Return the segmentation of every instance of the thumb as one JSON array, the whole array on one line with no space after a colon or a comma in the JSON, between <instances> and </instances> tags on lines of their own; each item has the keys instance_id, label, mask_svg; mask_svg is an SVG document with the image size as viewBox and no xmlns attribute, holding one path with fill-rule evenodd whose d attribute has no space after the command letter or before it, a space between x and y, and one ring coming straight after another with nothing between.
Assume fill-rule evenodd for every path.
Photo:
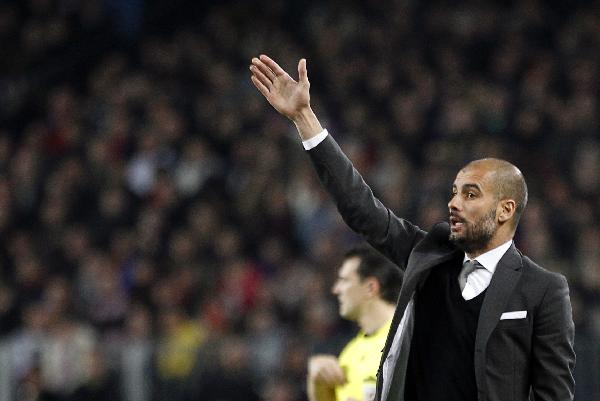
<instances>
[{"instance_id":1,"label":"thumb","mask_svg":"<svg viewBox=\"0 0 600 401\"><path fill-rule=\"evenodd\" d=\"M303 83L308 84L308 80L306 63L306 59L302 58L299 62L298 65L299 81Z\"/></svg>"}]
</instances>

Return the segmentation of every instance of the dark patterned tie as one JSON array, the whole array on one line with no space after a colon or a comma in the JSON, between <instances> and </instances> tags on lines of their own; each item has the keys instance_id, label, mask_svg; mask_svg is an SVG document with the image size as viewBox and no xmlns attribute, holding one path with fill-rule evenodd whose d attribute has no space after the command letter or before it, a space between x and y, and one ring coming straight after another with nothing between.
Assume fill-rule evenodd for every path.
<instances>
[{"instance_id":1,"label":"dark patterned tie","mask_svg":"<svg viewBox=\"0 0 600 401\"><path fill-rule=\"evenodd\" d=\"M474 260L467 260L463 265L463 267L459 275L458 280L461 291L461 293L464 289L467 281L468 275L474 271L479 268L483 268L483 267L478 261Z\"/></svg>"}]
</instances>

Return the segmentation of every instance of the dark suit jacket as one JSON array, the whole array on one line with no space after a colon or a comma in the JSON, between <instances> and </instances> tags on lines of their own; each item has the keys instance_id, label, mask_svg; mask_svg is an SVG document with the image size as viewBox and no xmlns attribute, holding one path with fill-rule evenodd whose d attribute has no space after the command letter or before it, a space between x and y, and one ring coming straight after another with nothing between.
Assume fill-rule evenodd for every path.
<instances>
[{"instance_id":1,"label":"dark suit jacket","mask_svg":"<svg viewBox=\"0 0 600 401\"><path fill-rule=\"evenodd\" d=\"M574 328L567 282L563 276L547 271L522 254L512 245L499 262L486 293L481 309L476 333L474 364L479 401L496 401L527 400L530 396L536 400L548 400L565 401L573 399L574 388L573 371L575 360L573 348ZM367 241L404 270L404 279L391 329L384 349L379 371L380 373L400 321L409 303L432 269L461 252L449 240L449 223L439 223L428 233L409 222L396 216L377 199L330 135L322 143L308 152L321 181L333 198L345 222L355 231L363 235ZM388 400L404 401L403 388L411 337L412 322L406 322L407 332L402 338L400 355L397 361L401 370L400 385L395 393L388 396ZM499 320L503 312L528 311L525 319ZM382 375L378 373L377 401L381 399Z\"/></svg>"}]
</instances>

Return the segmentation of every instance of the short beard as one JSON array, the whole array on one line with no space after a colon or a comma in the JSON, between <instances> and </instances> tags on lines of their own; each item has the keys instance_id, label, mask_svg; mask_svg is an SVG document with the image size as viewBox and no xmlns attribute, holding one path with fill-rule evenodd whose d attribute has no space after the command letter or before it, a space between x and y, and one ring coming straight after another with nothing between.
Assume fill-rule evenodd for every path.
<instances>
[{"instance_id":1,"label":"short beard","mask_svg":"<svg viewBox=\"0 0 600 401\"><path fill-rule=\"evenodd\" d=\"M450 233L449 240L460 249L467 253L472 253L484 249L489 243L495 234L497 229L495 222L496 214L496 210L494 208L471 225L465 225L466 230L463 236L459 237L454 233Z\"/></svg>"}]
</instances>

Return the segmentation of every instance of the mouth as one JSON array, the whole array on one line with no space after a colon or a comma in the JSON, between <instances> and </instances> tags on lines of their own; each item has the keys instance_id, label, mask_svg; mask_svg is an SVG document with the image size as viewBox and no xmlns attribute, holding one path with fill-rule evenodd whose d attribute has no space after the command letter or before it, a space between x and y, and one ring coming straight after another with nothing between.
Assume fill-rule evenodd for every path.
<instances>
[{"instance_id":1,"label":"mouth","mask_svg":"<svg viewBox=\"0 0 600 401\"><path fill-rule=\"evenodd\" d=\"M457 231L461 230L464 224L464 220L456 216L452 215L451 215L449 219L449 220L451 231Z\"/></svg>"}]
</instances>

